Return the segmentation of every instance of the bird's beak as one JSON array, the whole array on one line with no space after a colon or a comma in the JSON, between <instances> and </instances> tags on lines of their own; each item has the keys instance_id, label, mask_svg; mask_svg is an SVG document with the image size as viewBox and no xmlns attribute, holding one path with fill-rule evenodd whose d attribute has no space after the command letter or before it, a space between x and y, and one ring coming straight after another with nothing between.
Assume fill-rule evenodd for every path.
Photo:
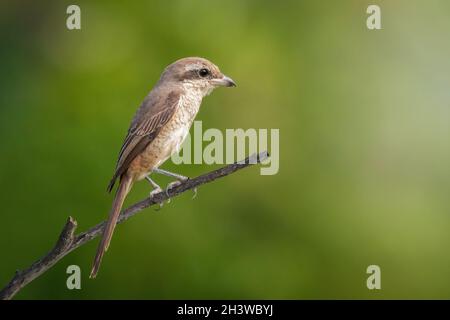
<instances>
[{"instance_id":1,"label":"bird's beak","mask_svg":"<svg viewBox=\"0 0 450 320\"><path fill-rule=\"evenodd\" d=\"M232 79L227 76L223 75L223 77L218 79L213 79L212 82L214 85L219 86L232 87L236 87L236 83Z\"/></svg>"}]
</instances>

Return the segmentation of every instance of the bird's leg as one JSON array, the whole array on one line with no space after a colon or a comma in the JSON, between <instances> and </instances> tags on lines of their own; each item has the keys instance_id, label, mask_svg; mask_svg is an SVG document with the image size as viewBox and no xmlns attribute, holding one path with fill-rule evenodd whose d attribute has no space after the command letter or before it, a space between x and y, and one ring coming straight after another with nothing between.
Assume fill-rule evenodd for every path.
<instances>
[{"instance_id":1,"label":"bird's leg","mask_svg":"<svg viewBox=\"0 0 450 320\"><path fill-rule=\"evenodd\" d=\"M149 175L144 178L152 185L153 189L150 193L149 196L150 197L154 197L152 196L162 191L161 187L154 181L150 178L150 175ZM159 203L160 209L163 205L163 203L161 202Z\"/></svg>"},{"instance_id":2,"label":"bird's leg","mask_svg":"<svg viewBox=\"0 0 450 320\"><path fill-rule=\"evenodd\" d=\"M184 181L190 178L187 177L182 175L158 168L155 168L153 171L153 172L165 175L171 177L172 177L180 181Z\"/></svg>"},{"instance_id":3,"label":"bird's leg","mask_svg":"<svg viewBox=\"0 0 450 320\"><path fill-rule=\"evenodd\" d=\"M163 169L155 168L153 171L153 172L168 176L174 178L178 180L170 183L169 183L166 189L166 194L169 196L168 194L168 190L175 187L179 185L183 182L189 179L190 178L176 173L175 173L164 170ZM197 193L197 188L193 188L194 194L192 198L193 199L196 197ZM169 197L169 202L170 202L170 198Z\"/></svg>"}]
</instances>

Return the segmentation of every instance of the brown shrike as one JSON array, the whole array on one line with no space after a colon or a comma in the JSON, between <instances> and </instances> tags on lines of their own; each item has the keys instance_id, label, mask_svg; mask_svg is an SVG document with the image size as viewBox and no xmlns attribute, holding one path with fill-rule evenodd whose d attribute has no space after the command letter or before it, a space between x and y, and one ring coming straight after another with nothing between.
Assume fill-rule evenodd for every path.
<instances>
[{"instance_id":1,"label":"brown shrike","mask_svg":"<svg viewBox=\"0 0 450 320\"><path fill-rule=\"evenodd\" d=\"M120 181L112 206L107 223L103 231L103 236L97 250L90 277L96 278L102 258L108 247L122 207L126 196L135 182L146 178L154 188L152 194L160 192L161 188L149 177L150 173L159 173L174 177L178 182L188 178L158 168L175 152L178 151L187 135L201 104L203 97L211 93L213 89L219 86L231 87L236 85L232 79L222 74L217 66L203 58L192 57L181 59L168 66L162 74L159 81L144 100L133 119L122 147L120 151L115 172L108 187L110 193L117 179Z\"/></svg>"}]
</instances>

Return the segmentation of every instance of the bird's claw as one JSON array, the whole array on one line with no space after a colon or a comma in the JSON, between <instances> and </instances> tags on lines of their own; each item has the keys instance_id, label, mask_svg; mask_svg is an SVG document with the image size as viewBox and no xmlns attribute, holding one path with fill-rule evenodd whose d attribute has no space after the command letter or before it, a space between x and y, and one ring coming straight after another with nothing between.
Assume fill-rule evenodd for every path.
<instances>
[{"instance_id":1,"label":"bird's claw","mask_svg":"<svg viewBox=\"0 0 450 320\"><path fill-rule=\"evenodd\" d=\"M178 186L183 182L181 181L177 181L179 180L175 181L174 181L170 183L167 185L167 189L166 189L167 191Z\"/></svg>"},{"instance_id":2,"label":"bird's claw","mask_svg":"<svg viewBox=\"0 0 450 320\"><path fill-rule=\"evenodd\" d=\"M159 193L163 190L159 187L154 189L150 192L149 196L150 198L154 196L154 195Z\"/></svg>"},{"instance_id":3,"label":"bird's claw","mask_svg":"<svg viewBox=\"0 0 450 320\"><path fill-rule=\"evenodd\" d=\"M175 181L173 182L172 182L168 184L166 190L165 188L165 192L167 197L167 203L170 203L171 201L170 195L169 194L169 190L175 187L176 187L181 184L181 181Z\"/></svg>"},{"instance_id":4,"label":"bird's claw","mask_svg":"<svg viewBox=\"0 0 450 320\"><path fill-rule=\"evenodd\" d=\"M169 192L169 187L165 189L165 193L167 197L167 203L168 205L171 201L171 199L168 190Z\"/></svg>"},{"instance_id":5,"label":"bird's claw","mask_svg":"<svg viewBox=\"0 0 450 320\"><path fill-rule=\"evenodd\" d=\"M158 187L154 189L150 192L149 197L151 198L155 195L163 191L160 187ZM159 211L163 206L163 202L159 202L159 207L154 211Z\"/></svg>"},{"instance_id":6,"label":"bird's claw","mask_svg":"<svg viewBox=\"0 0 450 320\"><path fill-rule=\"evenodd\" d=\"M178 186L182 183L188 180L189 179L184 179L186 180L176 181L175 181L169 184L166 190L166 193L169 198L168 190L170 189ZM196 187L192 189L193 191L193 195L191 199L193 200L194 199L197 197L197 187ZM169 200L170 202L170 197Z\"/></svg>"}]
</instances>

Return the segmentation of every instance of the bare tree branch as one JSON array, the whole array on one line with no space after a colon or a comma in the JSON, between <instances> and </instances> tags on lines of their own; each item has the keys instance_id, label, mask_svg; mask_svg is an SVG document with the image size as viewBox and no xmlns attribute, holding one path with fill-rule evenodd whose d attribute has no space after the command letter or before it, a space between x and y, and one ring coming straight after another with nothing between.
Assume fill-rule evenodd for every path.
<instances>
[{"instance_id":1,"label":"bare tree branch","mask_svg":"<svg viewBox=\"0 0 450 320\"><path fill-rule=\"evenodd\" d=\"M8 300L13 298L15 294L32 281L44 273L65 256L74 250L100 235L106 222L98 224L86 231L75 236L75 231L78 223L71 217L69 217L53 249L41 259L33 263L28 269L21 271L17 270L13 278L0 292L0 300ZM255 154L241 161L237 162L188 180L171 189L167 192L164 190L150 198L147 198L131 206L122 212L117 223L121 223L146 208L177 196L185 191L193 189L203 184L205 184L233 173L250 165L260 163L268 158L268 154L266 151L259 154Z\"/></svg>"}]
</instances>

